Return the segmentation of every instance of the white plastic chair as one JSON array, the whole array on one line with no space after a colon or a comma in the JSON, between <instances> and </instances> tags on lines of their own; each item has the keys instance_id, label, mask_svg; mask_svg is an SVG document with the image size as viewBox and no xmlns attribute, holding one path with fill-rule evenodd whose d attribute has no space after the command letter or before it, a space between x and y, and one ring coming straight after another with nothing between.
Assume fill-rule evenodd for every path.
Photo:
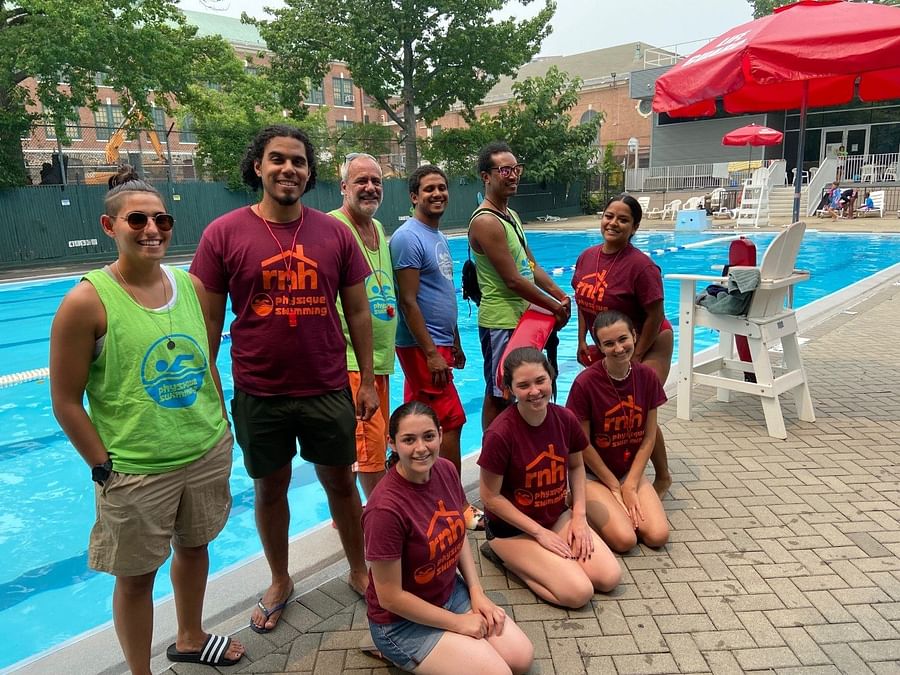
<instances>
[{"instance_id":1,"label":"white plastic chair","mask_svg":"<svg viewBox=\"0 0 900 675\"><path fill-rule=\"evenodd\" d=\"M682 200L677 199L672 201L665 205L661 213L661 218L665 219L668 217L675 218L682 205Z\"/></svg>"},{"instance_id":2,"label":"white plastic chair","mask_svg":"<svg viewBox=\"0 0 900 675\"><path fill-rule=\"evenodd\" d=\"M651 198L647 196L639 197L637 199L638 204L641 206L642 213L648 214Z\"/></svg>"},{"instance_id":3,"label":"white plastic chair","mask_svg":"<svg viewBox=\"0 0 900 675\"><path fill-rule=\"evenodd\" d=\"M867 217L871 215L877 215L882 218L884 214L885 190L877 190L870 192L869 196L872 200L874 207L870 209L868 209L863 205L856 207L856 213L858 217Z\"/></svg>"},{"instance_id":4,"label":"white plastic chair","mask_svg":"<svg viewBox=\"0 0 900 675\"><path fill-rule=\"evenodd\" d=\"M860 182L874 182L875 178L876 168L874 164L866 164L861 167L860 172Z\"/></svg>"},{"instance_id":5,"label":"white plastic chair","mask_svg":"<svg viewBox=\"0 0 900 675\"><path fill-rule=\"evenodd\" d=\"M884 171L882 175L882 181L890 181L897 182L898 178L898 164L895 163L891 166L887 167Z\"/></svg>"},{"instance_id":6,"label":"white plastic chair","mask_svg":"<svg viewBox=\"0 0 900 675\"><path fill-rule=\"evenodd\" d=\"M703 208L704 201L704 197L692 197L684 202L683 210L695 210Z\"/></svg>"},{"instance_id":7,"label":"white plastic chair","mask_svg":"<svg viewBox=\"0 0 900 675\"><path fill-rule=\"evenodd\" d=\"M677 418L691 420L693 385L698 384L716 387L718 401L729 402L731 391L760 396L769 436L780 438L787 437L779 396L787 392L792 392L799 420L815 422L814 410L800 353L796 315L790 306L785 307L785 299L793 290L794 285L809 278L809 272L795 270L794 266L806 227L805 223L797 222L784 229L767 248L759 268L761 276L760 284L754 292L746 315L740 316L713 314L696 303L696 283L725 283L728 279L706 275L668 274L665 278L680 280L678 380L677 391ZM719 331L718 356L701 363L694 363L694 333L697 326L705 326ZM734 358L734 335L742 335L747 338L752 357L752 364ZM783 351L783 365L779 367L773 365L769 349L780 341ZM745 382L744 372L753 372L757 382Z\"/></svg>"}]
</instances>

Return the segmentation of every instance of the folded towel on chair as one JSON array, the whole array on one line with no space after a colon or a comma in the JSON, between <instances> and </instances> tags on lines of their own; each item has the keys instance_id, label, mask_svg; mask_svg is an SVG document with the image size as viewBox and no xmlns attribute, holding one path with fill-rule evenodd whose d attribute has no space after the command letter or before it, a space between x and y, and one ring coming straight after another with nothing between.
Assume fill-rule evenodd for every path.
<instances>
[{"instance_id":1,"label":"folded towel on chair","mask_svg":"<svg viewBox=\"0 0 900 675\"><path fill-rule=\"evenodd\" d=\"M749 306L754 290L758 287L760 280L760 273L758 268L737 268L729 271L726 287L713 285L709 287L697 297L697 304L704 307L710 312L716 314L740 315L745 314Z\"/></svg>"}]
</instances>

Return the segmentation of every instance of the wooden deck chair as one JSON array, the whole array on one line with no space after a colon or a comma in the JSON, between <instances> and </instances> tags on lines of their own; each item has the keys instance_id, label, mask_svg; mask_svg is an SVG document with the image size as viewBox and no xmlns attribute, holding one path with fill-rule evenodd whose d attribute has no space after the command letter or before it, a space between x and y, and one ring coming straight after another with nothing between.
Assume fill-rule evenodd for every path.
<instances>
[{"instance_id":1,"label":"wooden deck chair","mask_svg":"<svg viewBox=\"0 0 900 675\"><path fill-rule=\"evenodd\" d=\"M753 293L746 315L736 316L712 313L696 303L696 282L725 284L728 279L706 275L668 274L665 278L680 280L678 379L677 392L677 418L691 420L693 385L698 384L716 387L718 401L729 402L731 391L760 396L769 435L778 438L787 438L779 397L786 392L792 392L799 420L815 422L814 411L799 347L796 313L785 301L795 284L809 279L809 272L795 270L794 266L806 227L805 223L797 222L784 229L767 248L760 266L760 284ZM708 327L719 331L718 357L702 363L694 363L694 333L697 326ZM734 335L746 336L750 348L752 364L734 358ZM779 342L783 351L783 363L779 368L773 364L770 349ZM744 372L754 372L757 382L744 382Z\"/></svg>"}]
</instances>

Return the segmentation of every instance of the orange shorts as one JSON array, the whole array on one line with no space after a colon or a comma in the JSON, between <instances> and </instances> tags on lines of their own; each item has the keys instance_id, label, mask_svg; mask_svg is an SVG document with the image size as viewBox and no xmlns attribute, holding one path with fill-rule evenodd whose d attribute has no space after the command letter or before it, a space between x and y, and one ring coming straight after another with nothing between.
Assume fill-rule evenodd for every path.
<instances>
[{"instance_id":1,"label":"orange shorts","mask_svg":"<svg viewBox=\"0 0 900 675\"><path fill-rule=\"evenodd\" d=\"M424 351L416 345L411 347L397 347L396 352L405 377L404 392L404 402L417 400L430 406L436 413L444 431L461 428L466 423L466 416L453 380L452 369L446 386L441 389L433 384ZM452 364L454 360L450 346L437 346L438 352L444 357L448 364Z\"/></svg>"},{"instance_id":2,"label":"orange shorts","mask_svg":"<svg viewBox=\"0 0 900 675\"><path fill-rule=\"evenodd\" d=\"M390 415L389 398L389 375L375 375L375 389L379 399L379 407L372 417L367 421L357 421L356 432L357 461L353 466L353 472L374 473L385 470L387 443L388 420ZM355 371L349 371L350 386L353 399L355 404L361 381L360 373Z\"/></svg>"}]
</instances>

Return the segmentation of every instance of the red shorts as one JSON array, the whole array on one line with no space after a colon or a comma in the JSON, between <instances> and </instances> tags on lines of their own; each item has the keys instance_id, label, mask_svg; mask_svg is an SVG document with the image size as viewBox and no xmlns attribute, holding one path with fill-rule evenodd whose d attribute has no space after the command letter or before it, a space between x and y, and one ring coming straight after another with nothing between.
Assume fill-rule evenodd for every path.
<instances>
[{"instance_id":1,"label":"red shorts","mask_svg":"<svg viewBox=\"0 0 900 675\"><path fill-rule=\"evenodd\" d=\"M427 360L422 349L417 346L410 347L396 347L396 353L405 377L404 390L404 402L417 400L430 406L436 413L444 431L461 428L467 419L453 380L451 367L447 385L443 388L436 387L432 381L431 373L427 366ZM448 364L453 364L454 358L450 347L437 346L438 351Z\"/></svg>"}]
</instances>

